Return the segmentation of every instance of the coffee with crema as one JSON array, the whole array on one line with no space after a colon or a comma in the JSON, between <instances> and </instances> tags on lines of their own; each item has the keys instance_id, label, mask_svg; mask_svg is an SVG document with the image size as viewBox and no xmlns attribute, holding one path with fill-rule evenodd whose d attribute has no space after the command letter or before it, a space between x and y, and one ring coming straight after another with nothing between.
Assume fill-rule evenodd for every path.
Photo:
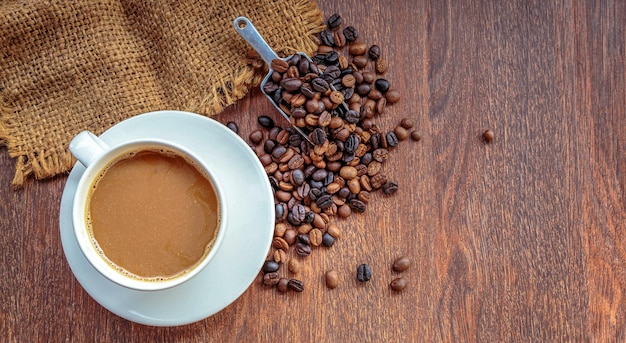
<instances>
[{"instance_id":1,"label":"coffee with crema","mask_svg":"<svg viewBox=\"0 0 626 343\"><path fill-rule=\"evenodd\" d=\"M136 278L154 281L178 277L198 264L209 252L216 238L219 225L219 202L214 186L203 171L199 170L190 160L173 151L156 148L129 152L110 163L92 185L86 216L92 241L103 258L121 272Z\"/></svg>"}]
</instances>

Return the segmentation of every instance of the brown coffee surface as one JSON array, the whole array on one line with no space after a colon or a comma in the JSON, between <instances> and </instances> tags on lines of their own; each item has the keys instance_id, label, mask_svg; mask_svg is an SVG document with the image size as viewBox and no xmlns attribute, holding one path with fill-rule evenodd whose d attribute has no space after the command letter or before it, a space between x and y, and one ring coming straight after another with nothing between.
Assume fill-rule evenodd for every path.
<instances>
[{"instance_id":1,"label":"brown coffee surface","mask_svg":"<svg viewBox=\"0 0 626 343\"><path fill-rule=\"evenodd\" d=\"M91 229L98 246L109 261L116 265L137 276L147 278L175 276L198 263L212 245L219 222L218 199L214 188L209 180L183 157L154 151L142 151L111 165L97 183L90 200L88 217L90 217Z\"/></svg>"}]
</instances>

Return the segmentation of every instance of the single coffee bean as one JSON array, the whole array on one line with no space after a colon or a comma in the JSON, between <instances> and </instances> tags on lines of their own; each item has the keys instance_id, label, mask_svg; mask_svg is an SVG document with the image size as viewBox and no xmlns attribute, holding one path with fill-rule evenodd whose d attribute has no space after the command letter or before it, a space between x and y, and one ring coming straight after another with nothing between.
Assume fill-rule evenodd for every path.
<instances>
[{"instance_id":1,"label":"single coffee bean","mask_svg":"<svg viewBox=\"0 0 626 343\"><path fill-rule=\"evenodd\" d=\"M290 279L288 283L288 287L292 290L296 292L302 292L304 289L304 284L302 281L295 279Z\"/></svg>"},{"instance_id":2,"label":"single coffee bean","mask_svg":"<svg viewBox=\"0 0 626 343\"><path fill-rule=\"evenodd\" d=\"M349 205L351 209L357 212L361 213L365 212L366 208L366 204L361 201L361 200L356 199L352 199L349 201Z\"/></svg>"},{"instance_id":3,"label":"single coffee bean","mask_svg":"<svg viewBox=\"0 0 626 343\"><path fill-rule=\"evenodd\" d=\"M328 194L323 194L325 195L320 196L316 201L317 206L321 209L323 210L327 209L332 206L333 202L332 200L332 196Z\"/></svg>"},{"instance_id":4,"label":"single coffee bean","mask_svg":"<svg viewBox=\"0 0 626 343\"><path fill-rule=\"evenodd\" d=\"M375 61L376 60L380 57L381 53L381 50L379 46L377 45L373 45L369 48L368 53L369 58Z\"/></svg>"},{"instance_id":5,"label":"single coffee bean","mask_svg":"<svg viewBox=\"0 0 626 343\"><path fill-rule=\"evenodd\" d=\"M239 131L239 129L236 123L235 122L229 121L226 125L230 130L237 134Z\"/></svg>"},{"instance_id":6,"label":"single coffee bean","mask_svg":"<svg viewBox=\"0 0 626 343\"><path fill-rule=\"evenodd\" d=\"M392 269L397 272L401 272L407 270L410 266L410 259L406 256L403 256L399 257L395 260L394 261L392 265Z\"/></svg>"},{"instance_id":7,"label":"single coffee bean","mask_svg":"<svg viewBox=\"0 0 626 343\"><path fill-rule=\"evenodd\" d=\"M346 39L346 41L351 43L356 41L358 37L358 33L356 29L352 26L347 26L349 27L344 28L343 32Z\"/></svg>"},{"instance_id":8,"label":"single coffee bean","mask_svg":"<svg viewBox=\"0 0 626 343\"><path fill-rule=\"evenodd\" d=\"M353 56L359 56L364 55L367 51L367 45L364 43L353 43L355 44L351 44L348 50L349 54Z\"/></svg>"},{"instance_id":9,"label":"single coffee bean","mask_svg":"<svg viewBox=\"0 0 626 343\"><path fill-rule=\"evenodd\" d=\"M380 74L384 74L388 69L388 65L386 59L385 59L381 57L375 61L375 68L376 72Z\"/></svg>"},{"instance_id":10,"label":"single coffee bean","mask_svg":"<svg viewBox=\"0 0 626 343\"><path fill-rule=\"evenodd\" d=\"M397 278L391 281L390 286L390 287L393 291L400 292L402 291L406 288L407 284L407 280L401 277L399 278Z\"/></svg>"},{"instance_id":11,"label":"single coffee bean","mask_svg":"<svg viewBox=\"0 0 626 343\"><path fill-rule=\"evenodd\" d=\"M311 245L310 239L309 239L308 235L304 234L299 234L296 238L298 242L309 246Z\"/></svg>"},{"instance_id":12,"label":"single coffee bean","mask_svg":"<svg viewBox=\"0 0 626 343\"><path fill-rule=\"evenodd\" d=\"M396 103L400 100L401 96L400 97L400 92L394 89L389 89L385 94L385 98L386 98L388 103L392 104Z\"/></svg>"},{"instance_id":13,"label":"single coffee bean","mask_svg":"<svg viewBox=\"0 0 626 343\"><path fill-rule=\"evenodd\" d=\"M265 273L269 273L276 272L279 268L279 264L272 260L266 260L263 265L262 270Z\"/></svg>"},{"instance_id":14,"label":"single coffee bean","mask_svg":"<svg viewBox=\"0 0 626 343\"><path fill-rule=\"evenodd\" d=\"M327 30L323 30L323 31L319 33L319 37L322 44L329 46L331 46L331 47L335 45L333 34L331 31Z\"/></svg>"},{"instance_id":15,"label":"single coffee bean","mask_svg":"<svg viewBox=\"0 0 626 343\"><path fill-rule=\"evenodd\" d=\"M351 208L350 207L348 204L344 204L340 206L337 211L337 215L342 218L346 218L350 216L352 212Z\"/></svg>"},{"instance_id":16,"label":"single coffee bean","mask_svg":"<svg viewBox=\"0 0 626 343\"><path fill-rule=\"evenodd\" d=\"M414 141L420 141L421 139L421 135L416 131L412 131L410 135L411 139Z\"/></svg>"},{"instance_id":17,"label":"single coffee bean","mask_svg":"<svg viewBox=\"0 0 626 343\"><path fill-rule=\"evenodd\" d=\"M409 136L407 129L400 125L399 125L394 128L394 132L399 141L403 141L406 140Z\"/></svg>"},{"instance_id":18,"label":"single coffee bean","mask_svg":"<svg viewBox=\"0 0 626 343\"><path fill-rule=\"evenodd\" d=\"M385 137L387 145L390 147L395 147L397 146L399 142L398 138L395 133L396 132L391 131L387 133Z\"/></svg>"},{"instance_id":19,"label":"single coffee bean","mask_svg":"<svg viewBox=\"0 0 626 343\"><path fill-rule=\"evenodd\" d=\"M288 282L289 284L289 279L285 278L280 278L276 286L278 291L282 293L284 293L288 291L289 289Z\"/></svg>"},{"instance_id":20,"label":"single coffee bean","mask_svg":"<svg viewBox=\"0 0 626 343\"><path fill-rule=\"evenodd\" d=\"M272 60L270 65L273 70L278 73L285 73L289 67L289 63L287 61L280 59L277 58Z\"/></svg>"},{"instance_id":21,"label":"single coffee bean","mask_svg":"<svg viewBox=\"0 0 626 343\"><path fill-rule=\"evenodd\" d=\"M483 137L486 142L490 142L494 140L495 136L495 133L490 129L488 129L483 133Z\"/></svg>"},{"instance_id":22,"label":"single coffee bean","mask_svg":"<svg viewBox=\"0 0 626 343\"><path fill-rule=\"evenodd\" d=\"M321 230L316 228L312 229L308 232L308 235L311 245L315 246L319 246L322 242L322 238L323 234Z\"/></svg>"},{"instance_id":23,"label":"single coffee bean","mask_svg":"<svg viewBox=\"0 0 626 343\"><path fill-rule=\"evenodd\" d=\"M287 229L283 237L283 239L287 245L287 249L284 250L286 250L290 247L288 246L295 244L297 234L298 234L296 230L292 229Z\"/></svg>"},{"instance_id":24,"label":"single coffee bean","mask_svg":"<svg viewBox=\"0 0 626 343\"><path fill-rule=\"evenodd\" d=\"M338 30L333 33L333 37L335 45L335 47L339 48L343 48L346 45L347 41L342 31ZM342 63L341 59L341 55L340 57L339 64L344 66L341 68L344 69L346 64L348 63Z\"/></svg>"},{"instance_id":25,"label":"single coffee bean","mask_svg":"<svg viewBox=\"0 0 626 343\"><path fill-rule=\"evenodd\" d=\"M271 272L269 273L264 274L263 279L263 284L269 286L274 286L278 283L280 278L277 272Z\"/></svg>"},{"instance_id":26,"label":"single coffee bean","mask_svg":"<svg viewBox=\"0 0 626 343\"><path fill-rule=\"evenodd\" d=\"M269 129L273 128L275 124L273 119L268 116L262 115L264 116L259 116L257 119L258 123L263 127Z\"/></svg>"},{"instance_id":27,"label":"single coffee bean","mask_svg":"<svg viewBox=\"0 0 626 343\"><path fill-rule=\"evenodd\" d=\"M414 123L412 119L408 118L403 118L400 122L400 124L403 128L408 129L412 128L414 125Z\"/></svg>"},{"instance_id":28,"label":"single coffee bean","mask_svg":"<svg viewBox=\"0 0 626 343\"><path fill-rule=\"evenodd\" d=\"M300 270L300 264L298 260L293 258L289 260L288 265L288 271L294 274L298 274Z\"/></svg>"},{"instance_id":29,"label":"single coffee bean","mask_svg":"<svg viewBox=\"0 0 626 343\"><path fill-rule=\"evenodd\" d=\"M322 93L326 92L329 88L329 85L327 81L322 78L316 78L311 81L311 86L316 92L320 92Z\"/></svg>"},{"instance_id":30,"label":"single coffee bean","mask_svg":"<svg viewBox=\"0 0 626 343\"><path fill-rule=\"evenodd\" d=\"M379 78L374 82L375 88L384 94L388 91L390 87L390 83L386 79L382 78Z\"/></svg>"},{"instance_id":31,"label":"single coffee bean","mask_svg":"<svg viewBox=\"0 0 626 343\"><path fill-rule=\"evenodd\" d=\"M335 240L335 238L328 232L327 232L323 234L322 239L322 245L324 245L326 247L330 247L334 244Z\"/></svg>"},{"instance_id":32,"label":"single coffee bean","mask_svg":"<svg viewBox=\"0 0 626 343\"><path fill-rule=\"evenodd\" d=\"M339 14L335 13L336 14L333 14L328 18L327 23L328 28L332 29L336 28L340 26L342 22L342 18Z\"/></svg>"},{"instance_id":33,"label":"single coffee bean","mask_svg":"<svg viewBox=\"0 0 626 343\"><path fill-rule=\"evenodd\" d=\"M299 242L297 244L296 242L295 249L296 253L300 256L306 256L310 255L311 251L311 247L309 245Z\"/></svg>"},{"instance_id":34,"label":"single coffee bean","mask_svg":"<svg viewBox=\"0 0 626 343\"><path fill-rule=\"evenodd\" d=\"M249 134L249 140L256 145L258 145L263 139L263 133L261 130L257 129L256 129Z\"/></svg>"},{"instance_id":35,"label":"single coffee bean","mask_svg":"<svg viewBox=\"0 0 626 343\"><path fill-rule=\"evenodd\" d=\"M282 88L288 92L294 92L298 90L299 90L303 83L300 79L293 77L291 78L285 78L280 81L280 84Z\"/></svg>"},{"instance_id":36,"label":"single coffee bean","mask_svg":"<svg viewBox=\"0 0 626 343\"><path fill-rule=\"evenodd\" d=\"M287 255L285 251L281 249L276 249L273 254L273 258L276 263L284 263L287 259Z\"/></svg>"},{"instance_id":37,"label":"single coffee bean","mask_svg":"<svg viewBox=\"0 0 626 343\"><path fill-rule=\"evenodd\" d=\"M338 286L339 280L338 274L336 270L330 270L325 273L325 280L326 286L330 289L334 289Z\"/></svg>"},{"instance_id":38,"label":"single coffee bean","mask_svg":"<svg viewBox=\"0 0 626 343\"><path fill-rule=\"evenodd\" d=\"M337 225L333 223L329 223L327 227L327 232L331 237L336 238L340 238L341 236L341 230Z\"/></svg>"},{"instance_id":39,"label":"single coffee bean","mask_svg":"<svg viewBox=\"0 0 626 343\"><path fill-rule=\"evenodd\" d=\"M362 55L358 55L353 57L353 64L360 68L364 68L367 64L368 63L368 59L366 56Z\"/></svg>"},{"instance_id":40,"label":"single coffee bean","mask_svg":"<svg viewBox=\"0 0 626 343\"><path fill-rule=\"evenodd\" d=\"M398 186L396 182L391 181L387 181L382 187L384 194L385 194L389 195L394 193L398 190Z\"/></svg>"},{"instance_id":41,"label":"single coffee bean","mask_svg":"<svg viewBox=\"0 0 626 343\"><path fill-rule=\"evenodd\" d=\"M366 282L370 280L372 276L372 272L371 267L367 264L360 264L357 268L357 280L361 282Z\"/></svg>"}]
</instances>

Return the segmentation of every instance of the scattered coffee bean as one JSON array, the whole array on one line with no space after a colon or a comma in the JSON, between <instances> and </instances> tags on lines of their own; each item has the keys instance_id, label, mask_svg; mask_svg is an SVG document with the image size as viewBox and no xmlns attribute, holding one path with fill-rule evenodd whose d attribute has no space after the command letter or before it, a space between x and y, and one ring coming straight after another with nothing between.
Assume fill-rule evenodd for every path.
<instances>
[{"instance_id":1,"label":"scattered coffee bean","mask_svg":"<svg viewBox=\"0 0 626 343\"><path fill-rule=\"evenodd\" d=\"M259 116L257 120L260 125L265 128L269 129L273 128L275 124L273 119L271 117L267 116Z\"/></svg>"},{"instance_id":2,"label":"scattered coffee bean","mask_svg":"<svg viewBox=\"0 0 626 343\"><path fill-rule=\"evenodd\" d=\"M330 270L325 273L325 280L326 286L330 289L334 289L338 286L339 280L338 274L336 270Z\"/></svg>"},{"instance_id":3,"label":"scattered coffee bean","mask_svg":"<svg viewBox=\"0 0 626 343\"><path fill-rule=\"evenodd\" d=\"M326 247L330 247L335 244L335 239L329 232L325 232L322 236L322 245L324 245Z\"/></svg>"},{"instance_id":4,"label":"scattered coffee bean","mask_svg":"<svg viewBox=\"0 0 626 343\"><path fill-rule=\"evenodd\" d=\"M361 282L366 282L370 280L372 276L372 274L371 267L367 264L360 264L357 268L357 280Z\"/></svg>"},{"instance_id":5,"label":"scattered coffee bean","mask_svg":"<svg viewBox=\"0 0 626 343\"><path fill-rule=\"evenodd\" d=\"M285 278L280 278L278 281L277 286L277 290L282 293L284 293L288 291L289 289L288 282L289 284L289 279Z\"/></svg>"},{"instance_id":6,"label":"scattered coffee bean","mask_svg":"<svg viewBox=\"0 0 626 343\"><path fill-rule=\"evenodd\" d=\"M332 29L336 28L340 26L342 22L342 17L338 14L335 13L328 18L327 23L328 28Z\"/></svg>"},{"instance_id":7,"label":"scattered coffee bean","mask_svg":"<svg viewBox=\"0 0 626 343\"><path fill-rule=\"evenodd\" d=\"M239 129L236 123L231 121L229 121L226 125L227 127L235 133L237 134L239 131Z\"/></svg>"},{"instance_id":8,"label":"scattered coffee bean","mask_svg":"<svg viewBox=\"0 0 626 343\"><path fill-rule=\"evenodd\" d=\"M268 273L264 274L263 279L263 284L269 286L275 286L279 281L279 277L278 273L274 272L270 272L272 273Z\"/></svg>"},{"instance_id":9,"label":"scattered coffee bean","mask_svg":"<svg viewBox=\"0 0 626 343\"><path fill-rule=\"evenodd\" d=\"M381 50L379 46L377 45L373 45L369 48L368 53L369 58L375 61L376 60L380 57L381 53Z\"/></svg>"},{"instance_id":10,"label":"scattered coffee bean","mask_svg":"<svg viewBox=\"0 0 626 343\"><path fill-rule=\"evenodd\" d=\"M292 259L289 260L288 265L288 269L291 273L295 274L299 273L300 269L300 264L298 261L298 260L292 258Z\"/></svg>"},{"instance_id":11,"label":"scattered coffee bean","mask_svg":"<svg viewBox=\"0 0 626 343\"><path fill-rule=\"evenodd\" d=\"M402 291L406 288L407 284L407 280L401 277L399 278L397 278L391 281L390 286L390 287L393 291L400 292Z\"/></svg>"},{"instance_id":12,"label":"scattered coffee bean","mask_svg":"<svg viewBox=\"0 0 626 343\"><path fill-rule=\"evenodd\" d=\"M414 141L420 141L421 139L421 135L416 131L412 131L410 135L411 139Z\"/></svg>"},{"instance_id":13,"label":"scattered coffee bean","mask_svg":"<svg viewBox=\"0 0 626 343\"><path fill-rule=\"evenodd\" d=\"M394 128L394 132L399 141L403 141L407 139L409 136L409 134L407 130L403 126L399 125Z\"/></svg>"},{"instance_id":14,"label":"scattered coffee bean","mask_svg":"<svg viewBox=\"0 0 626 343\"><path fill-rule=\"evenodd\" d=\"M311 247L309 245L299 242L297 244L296 242L295 249L296 253L301 256L306 256L310 255L311 251Z\"/></svg>"},{"instance_id":15,"label":"scattered coffee bean","mask_svg":"<svg viewBox=\"0 0 626 343\"><path fill-rule=\"evenodd\" d=\"M257 129L257 130L252 131L249 135L249 140L256 145L258 145L263 139L263 133L262 131Z\"/></svg>"},{"instance_id":16,"label":"scattered coffee bean","mask_svg":"<svg viewBox=\"0 0 626 343\"><path fill-rule=\"evenodd\" d=\"M410 259L406 256L402 256L400 257L399 257L394 261L392 265L392 269L397 272L401 272L407 270L410 266Z\"/></svg>"},{"instance_id":17,"label":"scattered coffee bean","mask_svg":"<svg viewBox=\"0 0 626 343\"><path fill-rule=\"evenodd\" d=\"M356 29L352 26L347 26L343 31L345 37L347 42L351 42L349 43L356 41L358 37L358 33Z\"/></svg>"},{"instance_id":18,"label":"scattered coffee bean","mask_svg":"<svg viewBox=\"0 0 626 343\"><path fill-rule=\"evenodd\" d=\"M279 269L279 264L272 260L267 260L263 265L262 269L264 273L268 273L275 272Z\"/></svg>"},{"instance_id":19,"label":"scattered coffee bean","mask_svg":"<svg viewBox=\"0 0 626 343\"><path fill-rule=\"evenodd\" d=\"M304 284L301 280L295 279L290 279L288 282L288 287L292 290L296 292L302 292L304 289Z\"/></svg>"},{"instance_id":20,"label":"scattered coffee bean","mask_svg":"<svg viewBox=\"0 0 626 343\"><path fill-rule=\"evenodd\" d=\"M414 125L414 121L409 118L403 118L400 123L400 124L403 128L408 129L412 128Z\"/></svg>"},{"instance_id":21,"label":"scattered coffee bean","mask_svg":"<svg viewBox=\"0 0 626 343\"><path fill-rule=\"evenodd\" d=\"M397 183L392 181L387 181L382 187L384 194L388 195L391 194L395 193L398 189L398 187Z\"/></svg>"},{"instance_id":22,"label":"scattered coffee bean","mask_svg":"<svg viewBox=\"0 0 626 343\"><path fill-rule=\"evenodd\" d=\"M495 133L490 129L488 129L483 133L483 137L486 142L490 142L494 140L495 136Z\"/></svg>"}]
</instances>

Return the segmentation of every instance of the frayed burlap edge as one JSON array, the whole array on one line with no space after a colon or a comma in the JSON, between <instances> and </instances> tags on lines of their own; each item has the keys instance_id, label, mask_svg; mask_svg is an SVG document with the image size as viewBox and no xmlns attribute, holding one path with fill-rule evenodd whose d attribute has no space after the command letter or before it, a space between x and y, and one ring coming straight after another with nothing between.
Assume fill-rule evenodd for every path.
<instances>
[{"instance_id":1,"label":"frayed burlap edge","mask_svg":"<svg viewBox=\"0 0 626 343\"><path fill-rule=\"evenodd\" d=\"M0 98L0 144L6 146L10 157L16 159L15 172L11 185L13 189L20 189L28 177L33 176L38 180L46 179L69 171L73 166L76 160L67 149L60 151L53 149L31 152L19 145L11 137L11 133L19 129L18 125L15 119L17 115L16 111L8 105L5 99ZM222 112L225 108L246 96L251 88L259 85L264 76L256 71L252 66L243 63L234 70L231 76L231 81L226 81L207 90L207 95L196 104L188 104L187 110L192 110L208 116ZM317 1L300 0L295 6L300 9L300 13L306 13L303 23L306 27L307 35L302 41L303 46L299 49L292 47L287 47L276 52L285 55L301 52L311 55L316 51L319 43L316 34L324 29L322 12L317 6ZM245 55L242 51L242 61Z\"/></svg>"}]
</instances>

